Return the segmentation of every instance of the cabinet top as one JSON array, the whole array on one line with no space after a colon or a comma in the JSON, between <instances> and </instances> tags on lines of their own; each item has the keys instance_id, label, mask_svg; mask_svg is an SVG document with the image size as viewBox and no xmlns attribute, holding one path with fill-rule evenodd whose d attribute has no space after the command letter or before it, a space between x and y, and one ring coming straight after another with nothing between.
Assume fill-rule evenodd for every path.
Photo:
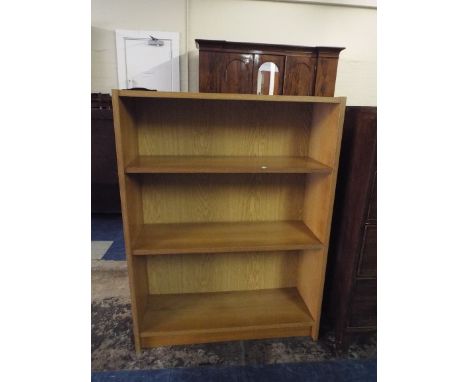
<instances>
[{"instance_id":1,"label":"cabinet top","mask_svg":"<svg viewBox=\"0 0 468 382\"><path fill-rule=\"evenodd\" d=\"M329 97L307 96L268 95L243 94L225 93L202 93L180 92L167 92L138 90L120 90L114 89L112 92L113 97L153 98L180 99L214 100L235 101L259 101L282 102L324 103L337 104L346 102L346 97Z\"/></svg>"},{"instance_id":2,"label":"cabinet top","mask_svg":"<svg viewBox=\"0 0 468 382\"><path fill-rule=\"evenodd\" d=\"M338 57L340 52L346 48L342 47L330 47L322 46L312 47L308 46L288 45L263 43L243 42L236 42L221 40L215 40L195 39L197 48L201 50L218 51L245 52L262 54L263 53L283 53L281 54L290 53L315 53L319 55L330 55Z\"/></svg>"}]
</instances>

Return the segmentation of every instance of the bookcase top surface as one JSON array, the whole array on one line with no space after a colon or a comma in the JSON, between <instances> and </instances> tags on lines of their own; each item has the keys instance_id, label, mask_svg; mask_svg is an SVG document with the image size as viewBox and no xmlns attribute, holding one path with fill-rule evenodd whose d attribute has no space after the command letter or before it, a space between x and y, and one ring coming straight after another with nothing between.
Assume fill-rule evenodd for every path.
<instances>
[{"instance_id":1,"label":"bookcase top surface","mask_svg":"<svg viewBox=\"0 0 468 382\"><path fill-rule=\"evenodd\" d=\"M151 98L174 99L214 100L231 101L259 101L282 102L317 103L339 104L346 102L346 97L329 97L307 96L266 95L246 94L216 93L204 93L182 92L167 92L138 90L120 90L114 89L112 92L115 96L135 98Z\"/></svg>"}]
</instances>

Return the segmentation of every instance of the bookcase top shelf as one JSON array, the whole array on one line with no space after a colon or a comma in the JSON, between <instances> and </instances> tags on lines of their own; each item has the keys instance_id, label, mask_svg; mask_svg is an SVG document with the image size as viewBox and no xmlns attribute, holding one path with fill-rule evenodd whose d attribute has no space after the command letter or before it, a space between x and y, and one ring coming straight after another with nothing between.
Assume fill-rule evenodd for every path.
<instances>
[{"instance_id":1,"label":"bookcase top shelf","mask_svg":"<svg viewBox=\"0 0 468 382\"><path fill-rule=\"evenodd\" d=\"M169 254L204 253L292 250L323 248L322 244L310 229L302 221L279 221L275 222L244 222L194 223L144 224L133 246L133 255L150 255Z\"/></svg>"},{"instance_id":2,"label":"bookcase top shelf","mask_svg":"<svg viewBox=\"0 0 468 382\"><path fill-rule=\"evenodd\" d=\"M330 173L333 169L311 158L305 157L285 157L271 156L257 157L235 156L156 156L139 156L126 166L125 170L127 174L146 174L169 173Z\"/></svg>"},{"instance_id":3,"label":"bookcase top shelf","mask_svg":"<svg viewBox=\"0 0 468 382\"><path fill-rule=\"evenodd\" d=\"M329 97L307 96L266 95L246 94L216 93L202 93L180 92L166 92L137 90L113 90L113 94L122 97L145 98L180 99L206 100L247 101L258 101L281 102L323 103L334 104L345 103L347 97Z\"/></svg>"}]
</instances>

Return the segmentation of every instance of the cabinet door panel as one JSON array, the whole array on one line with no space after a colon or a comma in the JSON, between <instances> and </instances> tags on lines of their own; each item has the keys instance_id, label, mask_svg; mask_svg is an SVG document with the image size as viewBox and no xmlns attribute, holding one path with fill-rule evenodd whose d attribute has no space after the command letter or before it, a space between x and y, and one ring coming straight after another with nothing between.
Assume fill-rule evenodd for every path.
<instances>
[{"instance_id":1,"label":"cabinet door panel","mask_svg":"<svg viewBox=\"0 0 468 382\"><path fill-rule=\"evenodd\" d=\"M199 71L199 92L220 92L222 79L222 67L224 59L224 53L214 52L200 52L199 57L199 66L204 69Z\"/></svg>"},{"instance_id":2,"label":"cabinet door panel","mask_svg":"<svg viewBox=\"0 0 468 382\"><path fill-rule=\"evenodd\" d=\"M274 55L256 54L255 57L254 62L253 85L253 89L255 93L257 92L258 76L259 68L265 63L271 62L275 64L278 68L278 72L275 77L274 91L273 95L279 95L283 94L283 87L284 65L285 57L280 55ZM269 81L265 81L265 85L263 86L261 94L268 94L268 87Z\"/></svg>"},{"instance_id":3,"label":"cabinet door panel","mask_svg":"<svg viewBox=\"0 0 468 382\"><path fill-rule=\"evenodd\" d=\"M252 93L253 58L253 54L243 54L216 52L200 52L199 61L200 68L205 68L199 72L199 92L228 93Z\"/></svg>"},{"instance_id":4,"label":"cabinet door panel","mask_svg":"<svg viewBox=\"0 0 468 382\"><path fill-rule=\"evenodd\" d=\"M354 287L353 296L350 306L349 325L350 328L365 327L375 327L377 324L377 282L375 278L371 280L357 280Z\"/></svg>"},{"instance_id":5,"label":"cabinet door panel","mask_svg":"<svg viewBox=\"0 0 468 382\"><path fill-rule=\"evenodd\" d=\"M305 95L303 96L313 95L315 71L316 58L309 56L294 56L288 55L286 58L284 79L283 94L286 95Z\"/></svg>"},{"instance_id":6,"label":"cabinet door panel","mask_svg":"<svg viewBox=\"0 0 468 382\"><path fill-rule=\"evenodd\" d=\"M366 225L365 230L362 247L359 259L359 262L357 274L358 277L376 277L377 273L377 225Z\"/></svg>"},{"instance_id":7,"label":"cabinet door panel","mask_svg":"<svg viewBox=\"0 0 468 382\"><path fill-rule=\"evenodd\" d=\"M223 93L253 93L253 54L245 54L229 53L224 55L224 58L222 67L223 73L222 72L221 91Z\"/></svg>"},{"instance_id":8,"label":"cabinet door panel","mask_svg":"<svg viewBox=\"0 0 468 382\"><path fill-rule=\"evenodd\" d=\"M371 196L369 205L368 216L368 221L372 222L376 222L377 218L377 175L375 172L373 183Z\"/></svg>"},{"instance_id":9,"label":"cabinet door panel","mask_svg":"<svg viewBox=\"0 0 468 382\"><path fill-rule=\"evenodd\" d=\"M317 65L317 74L316 79L315 90L314 94L317 96L334 96L335 85L337 72L338 58L320 58Z\"/></svg>"}]
</instances>

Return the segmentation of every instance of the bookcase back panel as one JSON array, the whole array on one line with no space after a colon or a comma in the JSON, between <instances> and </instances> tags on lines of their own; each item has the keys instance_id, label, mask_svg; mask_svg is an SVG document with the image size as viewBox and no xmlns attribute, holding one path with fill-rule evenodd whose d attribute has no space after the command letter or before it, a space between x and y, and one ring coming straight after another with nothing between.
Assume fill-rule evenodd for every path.
<instances>
[{"instance_id":1,"label":"bookcase back panel","mask_svg":"<svg viewBox=\"0 0 468 382\"><path fill-rule=\"evenodd\" d=\"M294 251L285 252L225 253L214 254L151 256L147 258L149 294L193 293L202 292L232 291L266 289L292 287L296 286L297 270L297 265L299 253Z\"/></svg>"},{"instance_id":2,"label":"bookcase back panel","mask_svg":"<svg viewBox=\"0 0 468 382\"><path fill-rule=\"evenodd\" d=\"M297 103L243 102L209 101L199 100L149 99L140 101L132 106L138 131L138 150L140 155L194 155L217 156L307 156L312 105Z\"/></svg>"},{"instance_id":3,"label":"bookcase back panel","mask_svg":"<svg viewBox=\"0 0 468 382\"><path fill-rule=\"evenodd\" d=\"M142 183L141 190L144 223L223 222L302 220L303 210L305 176L301 174L186 174L182 175L172 174L162 174L160 175L140 175Z\"/></svg>"}]
</instances>

